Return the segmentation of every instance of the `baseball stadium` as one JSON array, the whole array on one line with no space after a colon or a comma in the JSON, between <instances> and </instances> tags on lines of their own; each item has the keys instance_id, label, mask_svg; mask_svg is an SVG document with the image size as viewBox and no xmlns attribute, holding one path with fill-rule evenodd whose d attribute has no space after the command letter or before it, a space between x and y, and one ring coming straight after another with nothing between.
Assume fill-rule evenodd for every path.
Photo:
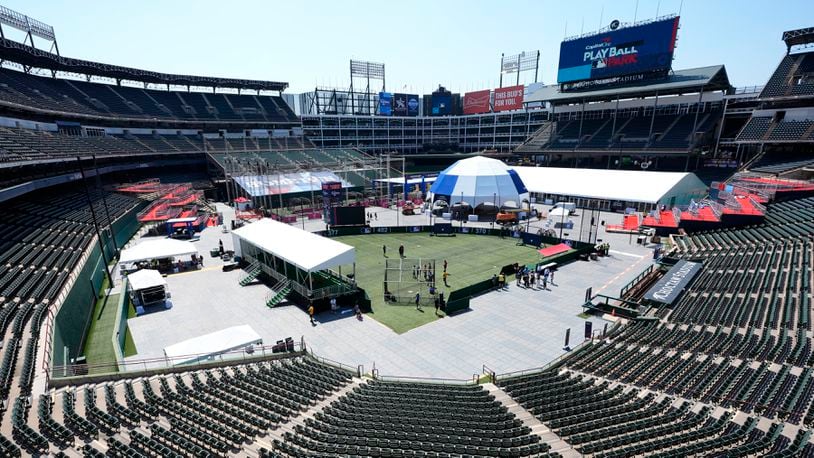
<instances>
[{"instance_id":1,"label":"baseball stadium","mask_svg":"<svg viewBox=\"0 0 814 458\"><path fill-rule=\"evenodd\" d=\"M288 82L163 72L70 57L89 43L58 40L54 25L0 5L0 400L0 455L71 457L685 457L814 457L814 355L811 317L814 243L814 27L778 30L766 47L776 54L759 86L736 87L724 63L693 56L704 65L687 68L677 51L685 21L680 10L626 20L609 20L558 41L559 57L536 50L501 55L499 83L464 91L442 85L426 93L386 86L386 63L350 58L343 82L293 94ZM556 75L540 72L553 59ZM302 62L322 53L310 48ZM467 47L463 39L445 45Z\"/></svg>"}]
</instances>

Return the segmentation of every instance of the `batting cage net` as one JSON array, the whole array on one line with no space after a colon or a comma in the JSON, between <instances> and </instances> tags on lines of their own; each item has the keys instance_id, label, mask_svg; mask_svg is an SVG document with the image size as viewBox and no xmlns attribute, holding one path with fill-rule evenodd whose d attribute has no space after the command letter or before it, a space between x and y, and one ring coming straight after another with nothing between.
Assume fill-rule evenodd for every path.
<instances>
[{"instance_id":1,"label":"batting cage net","mask_svg":"<svg viewBox=\"0 0 814 458\"><path fill-rule=\"evenodd\" d=\"M415 258L401 258L397 259L386 259L384 275L384 298L386 302L396 304L415 305L416 294L418 294L421 305L432 305L434 300L430 290L435 284L436 278L435 259Z\"/></svg>"}]
</instances>

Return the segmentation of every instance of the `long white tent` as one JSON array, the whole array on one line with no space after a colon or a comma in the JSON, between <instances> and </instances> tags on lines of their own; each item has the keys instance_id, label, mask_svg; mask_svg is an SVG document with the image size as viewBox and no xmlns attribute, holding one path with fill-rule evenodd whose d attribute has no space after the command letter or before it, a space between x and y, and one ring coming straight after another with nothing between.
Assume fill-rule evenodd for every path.
<instances>
[{"instance_id":1,"label":"long white tent","mask_svg":"<svg viewBox=\"0 0 814 458\"><path fill-rule=\"evenodd\" d=\"M533 193L627 202L638 202L652 204L671 204L687 204L692 199L703 197L707 191L707 186L693 173L623 170L541 167L519 167L513 167L529 191Z\"/></svg>"},{"instance_id":2,"label":"long white tent","mask_svg":"<svg viewBox=\"0 0 814 458\"><path fill-rule=\"evenodd\" d=\"M355 264L355 247L282 223L266 218L244 226L232 232L236 254L241 255L240 243L241 239L309 273L327 269L331 267Z\"/></svg>"},{"instance_id":3,"label":"long white tent","mask_svg":"<svg viewBox=\"0 0 814 458\"><path fill-rule=\"evenodd\" d=\"M122 250L119 261L120 264L125 264L156 259L161 259L172 258L196 254L199 252L191 242L165 238L153 240L146 240L130 248Z\"/></svg>"}]
</instances>

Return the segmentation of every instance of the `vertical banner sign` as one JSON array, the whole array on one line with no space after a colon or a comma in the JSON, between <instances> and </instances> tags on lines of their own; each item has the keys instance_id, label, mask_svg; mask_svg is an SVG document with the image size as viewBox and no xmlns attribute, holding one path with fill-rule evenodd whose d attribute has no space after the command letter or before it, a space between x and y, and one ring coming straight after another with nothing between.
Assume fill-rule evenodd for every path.
<instances>
[{"instance_id":1,"label":"vertical banner sign","mask_svg":"<svg viewBox=\"0 0 814 458\"><path fill-rule=\"evenodd\" d=\"M392 116L392 100L393 94L386 92L379 92L379 107L378 114L382 116Z\"/></svg>"},{"instance_id":2,"label":"vertical banner sign","mask_svg":"<svg viewBox=\"0 0 814 458\"><path fill-rule=\"evenodd\" d=\"M393 116L418 116L419 112L419 99L418 95L398 93L392 94L392 102L391 104Z\"/></svg>"},{"instance_id":3,"label":"vertical banner sign","mask_svg":"<svg viewBox=\"0 0 814 458\"><path fill-rule=\"evenodd\" d=\"M406 94L394 93L392 101L392 116L408 116L407 98L408 96Z\"/></svg>"},{"instance_id":4,"label":"vertical banner sign","mask_svg":"<svg viewBox=\"0 0 814 458\"><path fill-rule=\"evenodd\" d=\"M585 324L585 332L584 336L586 340L587 339L591 338L592 334L592 322L590 321L586 321Z\"/></svg>"},{"instance_id":5,"label":"vertical banner sign","mask_svg":"<svg viewBox=\"0 0 814 458\"><path fill-rule=\"evenodd\" d=\"M431 115L436 116L443 116L451 114L452 110L452 98L451 94L447 93L440 94L435 92L431 97L432 102L431 109Z\"/></svg>"},{"instance_id":6,"label":"vertical banner sign","mask_svg":"<svg viewBox=\"0 0 814 458\"><path fill-rule=\"evenodd\" d=\"M590 301L591 301L592 295L592 287L588 287L586 290L585 294L585 298L584 302L586 303Z\"/></svg>"},{"instance_id":7,"label":"vertical banner sign","mask_svg":"<svg viewBox=\"0 0 814 458\"><path fill-rule=\"evenodd\" d=\"M608 323L605 323L603 329L602 334L603 338L607 333Z\"/></svg>"},{"instance_id":8,"label":"vertical banner sign","mask_svg":"<svg viewBox=\"0 0 814 458\"><path fill-rule=\"evenodd\" d=\"M419 95L407 94L407 115L415 117L419 115Z\"/></svg>"},{"instance_id":9,"label":"vertical banner sign","mask_svg":"<svg viewBox=\"0 0 814 458\"><path fill-rule=\"evenodd\" d=\"M469 92L464 94L463 112L465 115L470 114L486 113L490 111L490 102L491 90L480 90L482 91Z\"/></svg>"},{"instance_id":10,"label":"vertical banner sign","mask_svg":"<svg viewBox=\"0 0 814 458\"><path fill-rule=\"evenodd\" d=\"M494 111L496 112L521 109L523 107L524 91L524 86L519 85L503 88L496 88L494 91Z\"/></svg>"},{"instance_id":11,"label":"vertical banner sign","mask_svg":"<svg viewBox=\"0 0 814 458\"><path fill-rule=\"evenodd\" d=\"M570 335L570 329L569 327L566 331L565 338L564 346L565 348L569 347Z\"/></svg>"},{"instance_id":12,"label":"vertical banner sign","mask_svg":"<svg viewBox=\"0 0 814 458\"><path fill-rule=\"evenodd\" d=\"M335 215L333 210L339 203L341 199L342 183L340 182L323 182L321 186L323 201L323 213L325 220L330 225L335 225Z\"/></svg>"}]
</instances>

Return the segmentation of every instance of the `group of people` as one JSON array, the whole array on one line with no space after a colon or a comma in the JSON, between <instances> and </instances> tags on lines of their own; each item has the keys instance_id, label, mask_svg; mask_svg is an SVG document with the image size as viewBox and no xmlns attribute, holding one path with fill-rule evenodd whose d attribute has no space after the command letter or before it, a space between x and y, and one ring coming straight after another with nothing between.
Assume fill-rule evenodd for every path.
<instances>
[{"instance_id":1,"label":"group of people","mask_svg":"<svg viewBox=\"0 0 814 458\"><path fill-rule=\"evenodd\" d=\"M554 269L546 268L539 264L536 268L531 269L526 266L515 266L515 277L517 286L521 286L527 288L538 288L542 290L547 290L549 284L554 285ZM493 287L502 289L507 286L505 273L501 272L498 274L494 274L492 278Z\"/></svg>"},{"instance_id":2,"label":"group of people","mask_svg":"<svg viewBox=\"0 0 814 458\"><path fill-rule=\"evenodd\" d=\"M412 275L414 280L422 280L427 282L431 285L434 284L435 275L434 270L431 264L428 263L420 266L416 263L413 267Z\"/></svg>"},{"instance_id":3,"label":"group of people","mask_svg":"<svg viewBox=\"0 0 814 458\"><path fill-rule=\"evenodd\" d=\"M405 254L405 250L404 245L400 245L398 248L399 258L404 258L405 257L404 252ZM387 257L387 246L383 244L382 248L384 257Z\"/></svg>"},{"instance_id":4,"label":"group of people","mask_svg":"<svg viewBox=\"0 0 814 458\"><path fill-rule=\"evenodd\" d=\"M436 315L440 315L439 310L444 310L445 306L444 291L438 291L434 286L430 286L429 291L430 296L433 297L434 306ZM420 293L416 292L415 299L416 310L422 311L421 300Z\"/></svg>"},{"instance_id":5,"label":"group of people","mask_svg":"<svg viewBox=\"0 0 814 458\"><path fill-rule=\"evenodd\" d=\"M337 299L334 297L329 300L330 305L331 313L335 315L339 313L340 307L338 304ZM307 309L311 325L314 326L316 325L315 316L315 309L312 302ZM362 321L362 314L361 309L358 303L355 303L353 310L354 314L359 321Z\"/></svg>"},{"instance_id":6,"label":"group of people","mask_svg":"<svg viewBox=\"0 0 814 458\"><path fill-rule=\"evenodd\" d=\"M537 265L536 269L530 269L526 267L519 268L516 274L517 286L522 286L526 288L534 288L536 286L543 290L547 290L549 283L553 285L554 273L553 269L545 268L541 265Z\"/></svg>"},{"instance_id":7,"label":"group of people","mask_svg":"<svg viewBox=\"0 0 814 458\"><path fill-rule=\"evenodd\" d=\"M367 214L366 214L368 222L375 220L377 221L378 217L377 218L377 213L373 212L367 212Z\"/></svg>"}]
</instances>

